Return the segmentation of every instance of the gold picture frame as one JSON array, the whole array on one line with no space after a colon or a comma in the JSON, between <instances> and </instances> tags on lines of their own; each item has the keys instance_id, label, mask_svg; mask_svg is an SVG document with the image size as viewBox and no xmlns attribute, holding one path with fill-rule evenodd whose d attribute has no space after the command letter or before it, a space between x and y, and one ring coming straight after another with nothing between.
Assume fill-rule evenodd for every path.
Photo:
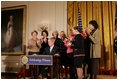
<instances>
[{"instance_id":1,"label":"gold picture frame","mask_svg":"<svg viewBox=\"0 0 118 80\"><path fill-rule=\"evenodd\" d=\"M25 54L25 39L26 41L25 37L26 39L25 35L26 19L26 5L20 5L22 6L18 6L3 8L1 10L1 54L4 55L21 55Z\"/></svg>"}]
</instances>

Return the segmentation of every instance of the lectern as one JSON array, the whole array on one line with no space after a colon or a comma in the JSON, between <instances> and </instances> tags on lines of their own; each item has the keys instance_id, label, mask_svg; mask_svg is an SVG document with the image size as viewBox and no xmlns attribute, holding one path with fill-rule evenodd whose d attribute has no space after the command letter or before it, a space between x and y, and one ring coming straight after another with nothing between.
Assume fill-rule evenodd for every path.
<instances>
[{"instance_id":1,"label":"lectern","mask_svg":"<svg viewBox=\"0 0 118 80\"><path fill-rule=\"evenodd\" d=\"M44 66L48 65L46 66L51 66L50 69L51 67L50 72L51 76L50 76L52 80L53 76L53 63L56 63L57 71L56 78L59 78L59 69L60 65L59 67L60 57L54 57L51 55L35 55L37 56L29 55L22 55L21 58L21 64L25 65L24 66L24 77L25 79L25 75L26 65L46 65ZM38 68L38 67L37 66L37 68ZM37 74L38 74L38 73L37 72Z\"/></svg>"}]
</instances>

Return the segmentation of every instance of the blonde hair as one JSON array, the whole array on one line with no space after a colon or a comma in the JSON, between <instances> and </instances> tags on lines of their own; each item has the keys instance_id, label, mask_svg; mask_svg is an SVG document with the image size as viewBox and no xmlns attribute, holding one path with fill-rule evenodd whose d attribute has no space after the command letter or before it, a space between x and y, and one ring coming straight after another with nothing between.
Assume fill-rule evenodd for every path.
<instances>
[{"instance_id":1,"label":"blonde hair","mask_svg":"<svg viewBox=\"0 0 118 80\"><path fill-rule=\"evenodd\" d=\"M57 30L55 30L52 34L52 36L54 36L54 32L58 37L59 34Z\"/></svg>"}]
</instances>

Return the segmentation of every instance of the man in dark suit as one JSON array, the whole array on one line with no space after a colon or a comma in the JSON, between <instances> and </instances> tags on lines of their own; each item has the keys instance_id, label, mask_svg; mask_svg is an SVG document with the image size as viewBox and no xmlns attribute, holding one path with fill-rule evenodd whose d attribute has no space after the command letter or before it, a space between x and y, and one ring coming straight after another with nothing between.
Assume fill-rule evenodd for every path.
<instances>
[{"instance_id":1,"label":"man in dark suit","mask_svg":"<svg viewBox=\"0 0 118 80\"><path fill-rule=\"evenodd\" d=\"M53 37L49 39L48 42L49 47L45 48L45 51L44 49L43 55L49 55L58 56L56 57L60 56L59 52L59 48L58 47L54 45L55 39L54 37ZM47 78L47 75L46 68L49 68L49 66L44 66L41 71L42 71L41 74L42 72L42 77L45 78ZM53 78L56 78L56 69L57 71L56 67L56 63L53 63Z\"/></svg>"},{"instance_id":2,"label":"man in dark suit","mask_svg":"<svg viewBox=\"0 0 118 80\"><path fill-rule=\"evenodd\" d=\"M44 55L48 55L59 56L59 48L58 47L54 45L55 39L53 37L49 39L48 42L49 47L45 48L44 52L43 53Z\"/></svg>"}]
</instances>

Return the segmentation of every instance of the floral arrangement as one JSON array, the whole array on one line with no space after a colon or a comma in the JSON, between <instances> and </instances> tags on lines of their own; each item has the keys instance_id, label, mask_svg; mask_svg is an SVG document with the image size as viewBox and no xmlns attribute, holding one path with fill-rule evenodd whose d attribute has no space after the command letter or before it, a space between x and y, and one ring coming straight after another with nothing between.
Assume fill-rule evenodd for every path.
<instances>
[{"instance_id":1,"label":"floral arrangement","mask_svg":"<svg viewBox=\"0 0 118 80\"><path fill-rule=\"evenodd\" d=\"M112 70L114 69L108 70L104 69L100 69L99 72L100 75L117 75L117 70Z\"/></svg>"},{"instance_id":2,"label":"floral arrangement","mask_svg":"<svg viewBox=\"0 0 118 80\"><path fill-rule=\"evenodd\" d=\"M21 72L16 73L18 77L18 78L23 78L24 76L29 76L29 69L26 69L24 73L24 70L22 70ZM25 73L25 74L24 74Z\"/></svg>"}]
</instances>

